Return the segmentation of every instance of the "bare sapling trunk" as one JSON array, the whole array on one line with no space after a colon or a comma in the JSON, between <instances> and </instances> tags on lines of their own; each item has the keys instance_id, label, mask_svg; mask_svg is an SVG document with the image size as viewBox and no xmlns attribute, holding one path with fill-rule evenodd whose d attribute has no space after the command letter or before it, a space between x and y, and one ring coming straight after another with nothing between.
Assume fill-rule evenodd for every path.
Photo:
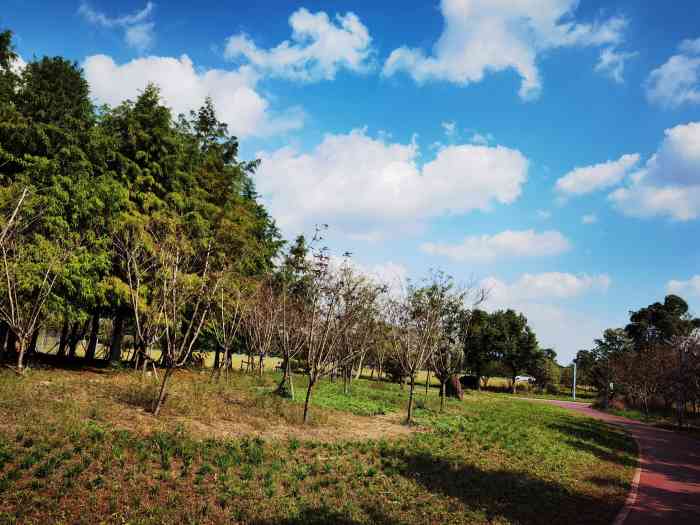
<instances>
[{"instance_id":1,"label":"bare sapling trunk","mask_svg":"<svg viewBox=\"0 0 700 525\"><path fill-rule=\"evenodd\" d=\"M444 411L445 400L446 394L446 381L445 381L441 379L440 396L440 412Z\"/></svg>"},{"instance_id":2,"label":"bare sapling trunk","mask_svg":"<svg viewBox=\"0 0 700 525\"><path fill-rule=\"evenodd\" d=\"M310 380L308 384L306 394L304 406L303 417L303 423L307 425L309 418L309 408L314 382Z\"/></svg>"},{"instance_id":3,"label":"bare sapling trunk","mask_svg":"<svg viewBox=\"0 0 700 525\"><path fill-rule=\"evenodd\" d=\"M158 396L154 402L153 410L153 414L156 418L158 416L167 396L166 388L168 381L174 370L170 365L166 370L162 379L160 388Z\"/></svg>"},{"instance_id":4,"label":"bare sapling trunk","mask_svg":"<svg viewBox=\"0 0 700 525\"><path fill-rule=\"evenodd\" d=\"M26 338L22 337L16 337L17 359L17 368L19 373L22 374L24 371L24 357L27 344Z\"/></svg>"},{"instance_id":5,"label":"bare sapling trunk","mask_svg":"<svg viewBox=\"0 0 700 525\"><path fill-rule=\"evenodd\" d=\"M413 409L414 394L415 380L415 374L410 376L409 397L408 403L406 425L412 425Z\"/></svg>"}]
</instances>

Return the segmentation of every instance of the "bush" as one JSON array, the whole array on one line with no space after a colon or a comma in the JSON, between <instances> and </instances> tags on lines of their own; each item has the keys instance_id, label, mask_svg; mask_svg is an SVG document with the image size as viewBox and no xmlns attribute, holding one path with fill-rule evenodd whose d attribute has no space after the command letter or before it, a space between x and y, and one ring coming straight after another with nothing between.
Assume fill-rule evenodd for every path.
<instances>
[{"instance_id":1,"label":"bush","mask_svg":"<svg viewBox=\"0 0 700 525\"><path fill-rule=\"evenodd\" d=\"M474 390L477 390L479 385L479 378L474 375L463 375L459 381L462 387Z\"/></svg>"},{"instance_id":2,"label":"bush","mask_svg":"<svg viewBox=\"0 0 700 525\"><path fill-rule=\"evenodd\" d=\"M516 385L516 392L527 393L531 392L531 386L529 382L517 382Z\"/></svg>"},{"instance_id":3,"label":"bush","mask_svg":"<svg viewBox=\"0 0 700 525\"><path fill-rule=\"evenodd\" d=\"M553 395L557 395L561 392L560 391L558 386L554 384L547 384L545 388L545 392L548 394Z\"/></svg>"},{"instance_id":4,"label":"bush","mask_svg":"<svg viewBox=\"0 0 700 525\"><path fill-rule=\"evenodd\" d=\"M402 383L406 376L397 360L393 359L389 359L386 361L384 370L392 382L397 383Z\"/></svg>"}]
</instances>

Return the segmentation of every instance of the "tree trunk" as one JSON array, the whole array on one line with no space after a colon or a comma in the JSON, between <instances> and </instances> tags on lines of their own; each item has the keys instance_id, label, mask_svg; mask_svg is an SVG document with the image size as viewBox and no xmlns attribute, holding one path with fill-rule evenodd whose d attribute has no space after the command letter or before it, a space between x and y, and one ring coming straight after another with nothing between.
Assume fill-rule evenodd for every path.
<instances>
[{"instance_id":1,"label":"tree trunk","mask_svg":"<svg viewBox=\"0 0 700 525\"><path fill-rule=\"evenodd\" d=\"M37 349L37 345L39 334L39 330L37 327L33 333L26 354L29 355L36 353Z\"/></svg>"},{"instance_id":2,"label":"tree trunk","mask_svg":"<svg viewBox=\"0 0 700 525\"><path fill-rule=\"evenodd\" d=\"M17 353L17 368L19 373L22 374L24 371L24 357L26 346L26 342L23 338L15 337L17 349L16 347Z\"/></svg>"},{"instance_id":3,"label":"tree trunk","mask_svg":"<svg viewBox=\"0 0 700 525\"><path fill-rule=\"evenodd\" d=\"M217 344L215 352L215 356L213 366L214 369L217 370L220 368L220 354L221 346Z\"/></svg>"},{"instance_id":4,"label":"tree trunk","mask_svg":"<svg viewBox=\"0 0 700 525\"><path fill-rule=\"evenodd\" d=\"M153 413L156 418L158 416L163 405L166 397L166 389L167 383L174 369L170 366L168 366L165 371L161 385L160 391L153 409Z\"/></svg>"},{"instance_id":5,"label":"tree trunk","mask_svg":"<svg viewBox=\"0 0 700 525\"><path fill-rule=\"evenodd\" d=\"M73 324L68 340L69 338L68 358L71 359L75 358L78 343L81 338L81 334L80 325L77 321Z\"/></svg>"},{"instance_id":6,"label":"tree trunk","mask_svg":"<svg viewBox=\"0 0 700 525\"><path fill-rule=\"evenodd\" d=\"M410 379L409 398L406 424L410 426L412 422L413 408L413 401L414 393L415 379L414 375L411 375Z\"/></svg>"},{"instance_id":7,"label":"tree trunk","mask_svg":"<svg viewBox=\"0 0 700 525\"><path fill-rule=\"evenodd\" d=\"M343 371L343 391L344 395L348 395L349 393L349 382L352 375L352 371L351 369L347 369Z\"/></svg>"},{"instance_id":8,"label":"tree trunk","mask_svg":"<svg viewBox=\"0 0 700 525\"><path fill-rule=\"evenodd\" d=\"M482 371L481 366L477 366L475 370L476 375L477 379L477 391L481 391L481 379Z\"/></svg>"},{"instance_id":9,"label":"tree trunk","mask_svg":"<svg viewBox=\"0 0 700 525\"><path fill-rule=\"evenodd\" d=\"M98 342L99 328L100 318L99 313L95 313L92 318L91 323L91 328L89 340L85 356L85 360L89 361L93 361L95 357L96 350Z\"/></svg>"},{"instance_id":10,"label":"tree trunk","mask_svg":"<svg viewBox=\"0 0 700 525\"><path fill-rule=\"evenodd\" d=\"M283 364L283 375L281 380L277 387L277 391L278 395L284 395L285 391L285 387L288 383L289 386L288 393L291 400L294 400L294 393L292 377L291 372L291 363L289 358L285 358Z\"/></svg>"},{"instance_id":11,"label":"tree trunk","mask_svg":"<svg viewBox=\"0 0 700 525\"><path fill-rule=\"evenodd\" d=\"M313 383L310 379L309 382L307 389L304 407L303 418L303 423L306 424L308 423L309 404L310 402L313 385Z\"/></svg>"},{"instance_id":12,"label":"tree trunk","mask_svg":"<svg viewBox=\"0 0 700 525\"><path fill-rule=\"evenodd\" d=\"M516 387L516 375L513 375L512 378L512 394L516 394L517 390Z\"/></svg>"},{"instance_id":13,"label":"tree trunk","mask_svg":"<svg viewBox=\"0 0 700 525\"><path fill-rule=\"evenodd\" d=\"M57 355L63 357L66 355L66 351L68 343L68 336L70 326L67 317L64 321L61 332L59 341L59 345Z\"/></svg>"},{"instance_id":14,"label":"tree trunk","mask_svg":"<svg viewBox=\"0 0 700 525\"><path fill-rule=\"evenodd\" d=\"M120 309L115 316L113 323L113 327L110 345L109 357L108 358L111 365L117 364L121 361L123 337L124 333L124 324L125 316L124 314Z\"/></svg>"},{"instance_id":15,"label":"tree trunk","mask_svg":"<svg viewBox=\"0 0 700 525\"><path fill-rule=\"evenodd\" d=\"M289 359L287 360L286 369L286 373L289 384L289 391L290 399L293 401L295 398L294 387L293 382L293 378L291 370L291 364Z\"/></svg>"},{"instance_id":16,"label":"tree trunk","mask_svg":"<svg viewBox=\"0 0 700 525\"><path fill-rule=\"evenodd\" d=\"M427 373L425 385L425 392L426 396L428 395L430 382L430 370L428 370Z\"/></svg>"},{"instance_id":17,"label":"tree trunk","mask_svg":"<svg viewBox=\"0 0 700 525\"><path fill-rule=\"evenodd\" d=\"M357 373L355 376L355 379L360 379L362 374L364 359L364 354L361 354L359 363Z\"/></svg>"},{"instance_id":18,"label":"tree trunk","mask_svg":"<svg viewBox=\"0 0 700 525\"><path fill-rule=\"evenodd\" d=\"M446 382L441 381L440 394L441 399L440 400L440 412L444 412L444 407L446 392Z\"/></svg>"}]
</instances>

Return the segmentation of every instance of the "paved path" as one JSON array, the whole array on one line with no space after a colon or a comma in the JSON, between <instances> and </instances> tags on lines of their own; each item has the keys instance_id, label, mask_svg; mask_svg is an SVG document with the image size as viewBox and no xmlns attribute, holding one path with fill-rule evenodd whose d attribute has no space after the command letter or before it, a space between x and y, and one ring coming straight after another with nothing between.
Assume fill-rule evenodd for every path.
<instances>
[{"instance_id":1,"label":"paved path","mask_svg":"<svg viewBox=\"0 0 700 525\"><path fill-rule=\"evenodd\" d=\"M679 433L662 429L636 421L594 410L588 404L560 401L546 401L546 402L582 413L594 418L624 427L637 441L641 450L641 472L636 500L632 504L624 521L624 525L658 524L691 525L700 525L700 441Z\"/></svg>"}]
</instances>

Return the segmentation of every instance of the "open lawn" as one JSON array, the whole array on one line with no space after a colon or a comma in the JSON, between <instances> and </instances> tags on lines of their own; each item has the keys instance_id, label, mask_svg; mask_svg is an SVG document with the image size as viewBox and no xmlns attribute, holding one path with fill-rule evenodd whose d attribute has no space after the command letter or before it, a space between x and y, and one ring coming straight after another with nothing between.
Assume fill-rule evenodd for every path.
<instances>
[{"instance_id":1,"label":"open lawn","mask_svg":"<svg viewBox=\"0 0 700 525\"><path fill-rule=\"evenodd\" d=\"M394 384L365 380L353 381L350 396L343 394L342 383L321 382L313 396L311 426L300 425L302 403L277 398L272 392L277 376L269 372L261 377L237 373L213 385L208 372L178 371L161 418L155 419L146 411L157 384L132 372L49 370L34 369L23 379L8 371L0 372L0 523L341 523L423 524L428 523L610 523L624 500L637 456L632 441L615 429L555 407L526 403L503 395L468 393L463 401L449 400L445 414L440 414L436 389L418 389L416 427L402 426L407 393ZM304 379L294 376L298 399L303 396Z\"/></svg>"}]
</instances>

